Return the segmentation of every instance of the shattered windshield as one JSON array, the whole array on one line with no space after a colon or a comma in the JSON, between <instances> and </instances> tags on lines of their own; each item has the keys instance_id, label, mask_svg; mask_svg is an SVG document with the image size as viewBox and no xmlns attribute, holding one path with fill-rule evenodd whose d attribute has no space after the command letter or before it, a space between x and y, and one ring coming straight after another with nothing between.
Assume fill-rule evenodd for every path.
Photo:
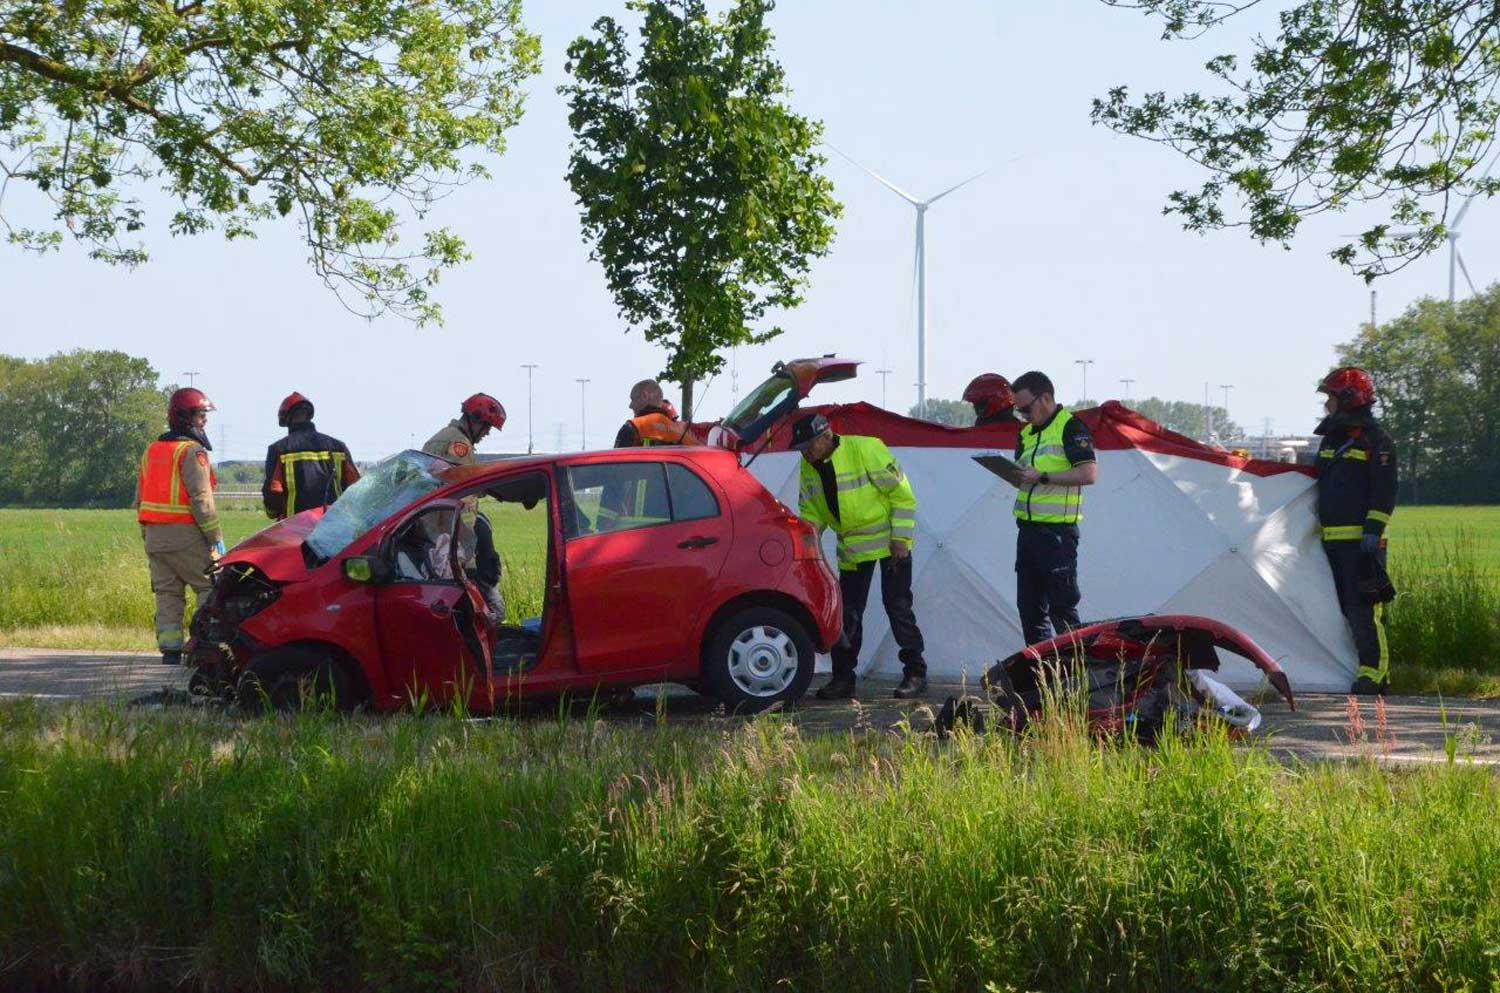
<instances>
[{"instance_id":1,"label":"shattered windshield","mask_svg":"<svg viewBox=\"0 0 1500 993\"><path fill-rule=\"evenodd\" d=\"M406 451L383 460L359 479L330 506L306 539L306 547L317 562L324 562L340 552L404 506L445 484L435 473L449 468L449 462L415 451Z\"/></svg>"},{"instance_id":2,"label":"shattered windshield","mask_svg":"<svg viewBox=\"0 0 1500 993\"><path fill-rule=\"evenodd\" d=\"M725 418L724 424L733 429L743 439L759 433L748 429L770 412L775 411L789 398L795 395L795 385L790 372L778 369L772 376L753 391Z\"/></svg>"}]
</instances>

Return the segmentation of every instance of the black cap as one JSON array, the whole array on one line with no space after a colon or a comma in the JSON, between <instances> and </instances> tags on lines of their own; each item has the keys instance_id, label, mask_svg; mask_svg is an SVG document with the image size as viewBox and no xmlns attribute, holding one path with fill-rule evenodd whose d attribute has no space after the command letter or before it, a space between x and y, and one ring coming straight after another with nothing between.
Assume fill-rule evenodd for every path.
<instances>
[{"instance_id":1,"label":"black cap","mask_svg":"<svg viewBox=\"0 0 1500 993\"><path fill-rule=\"evenodd\" d=\"M818 437L826 432L831 431L831 426L826 416L820 413L811 413L801 417L793 424L790 445L792 449L800 451L804 449Z\"/></svg>"}]
</instances>

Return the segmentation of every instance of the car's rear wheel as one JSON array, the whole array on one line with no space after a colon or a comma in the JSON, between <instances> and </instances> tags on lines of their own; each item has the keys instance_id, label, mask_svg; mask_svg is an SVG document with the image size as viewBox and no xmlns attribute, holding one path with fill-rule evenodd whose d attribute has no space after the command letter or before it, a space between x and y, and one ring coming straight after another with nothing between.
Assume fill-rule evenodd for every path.
<instances>
[{"instance_id":1,"label":"car's rear wheel","mask_svg":"<svg viewBox=\"0 0 1500 993\"><path fill-rule=\"evenodd\" d=\"M805 692L812 678L815 664L815 646L804 625L784 611L772 607L754 606L738 611L719 625L710 642L705 663L705 675L708 685L732 713L755 713L779 701L796 699Z\"/></svg>"},{"instance_id":2,"label":"car's rear wheel","mask_svg":"<svg viewBox=\"0 0 1500 993\"><path fill-rule=\"evenodd\" d=\"M236 702L242 710L253 713L269 710L280 712L294 711L310 706L327 706L350 710L356 703L352 685L341 667L328 653L312 647L297 646L273 650L253 660L238 680L235 695Z\"/></svg>"}]
</instances>

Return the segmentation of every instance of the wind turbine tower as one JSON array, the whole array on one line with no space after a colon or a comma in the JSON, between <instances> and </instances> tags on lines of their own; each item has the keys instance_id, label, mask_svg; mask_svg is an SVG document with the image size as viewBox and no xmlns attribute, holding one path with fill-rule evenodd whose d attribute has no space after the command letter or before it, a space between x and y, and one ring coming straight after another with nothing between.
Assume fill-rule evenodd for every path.
<instances>
[{"instance_id":1,"label":"wind turbine tower","mask_svg":"<svg viewBox=\"0 0 1500 993\"><path fill-rule=\"evenodd\" d=\"M941 192L924 200L914 197L837 148L829 144L829 147L914 207L916 211L916 227L914 265L916 270L917 298L917 402L919 414L925 415L927 346L926 339L926 280L925 213L934 203L984 175L980 172Z\"/></svg>"}]
</instances>

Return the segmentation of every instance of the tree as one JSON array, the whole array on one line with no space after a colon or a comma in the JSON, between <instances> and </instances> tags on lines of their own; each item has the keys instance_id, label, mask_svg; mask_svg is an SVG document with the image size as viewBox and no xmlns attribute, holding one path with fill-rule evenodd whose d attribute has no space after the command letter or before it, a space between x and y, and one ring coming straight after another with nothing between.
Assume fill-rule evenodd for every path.
<instances>
[{"instance_id":1,"label":"tree","mask_svg":"<svg viewBox=\"0 0 1500 993\"><path fill-rule=\"evenodd\" d=\"M819 173L821 125L794 113L787 105L783 71L771 54L772 35L764 22L774 0L736 0L721 18L709 18L704 0L631 0L627 7L643 15L639 53L633 64L624 28L607 16L569 46L566 68L573 81L559 89L568 98L574 138L567 177L580 206L583 231L604 271L622 319L669 352L663 377L683 385L683 416L691 418L693 382L723 368L722 351L736 345L762 343L781 333L780 327L761 325L768 310L800 304L811 260L827 253L840 209L829 181Z\"/></svg>"},{"instance_id":2,"label":"tree","mask_svg":"<svg viewBox=\"0 0 1500 993\"><path fill-rule=\"evenodd\" d=\"M909 417L952 427L969 427L975 424L976 416L972 404L959 400L927 399L925 417L918 405L913 405L908 412Z\"/></svg>"},{"instance_id":3,"label":"tree","mask_svg":"<svg viewBox=\"0 0 1500 993\"><path fill-rule=\"evenodd\" d=\"M1500 186L1480 165L1494 146L1500 110L1500 8L1487 0L1301 0L1281 13L1275 39L1253 38L1249 59L1226 53L1209 60L1205 67L1220 93L1149 94L1134 102L1123 85L1094 101L1092 120L1124 134L1146 138L1177 150L1209 173L1199 188L1171 192L1164 213L1179 215L1191 231L1244 226L1258 241L1288 243L1305 217L1372 202L1380 202L1386 216L1330 255L1368 280L1403 267L1441 244L1458 201L1471 194L1493 195ZM1103 0L1162 18L1165 40L1198 38L1260 0ZM1244 213L1225 203L1236 199Z\"/></svg>"},{"instance_id":4,"label":"tree","mask_svg":"<svg viewBox=\"0 0 1500 993\"><path fill-rule=\"evenodd\" d=\"M1243 429L1228 418L1227 411L1220 407L1205 408L1202 404L1184 401L1170 401L1153 396L1128 404L1132 409L1170 430L1205 443L1209 441L1207 410L1211 412L1214 434L1219 442L1245 437Z\"/></svg>"},{"instance_id":5,"label":"tree","mask_svg":"<svg viewBox=\"0 0 1500 993\"><path fill-rule=\"evenodd\" d=\"M121 0L114 2L12 0L0 8L0 193L13 184L27 185L50 201L54 222L40 227L11 225L0 201L0 222L13 244L39 251L59 248L67 235L89 247L93 258L134 266L148 257L133 237L148 223L141 189L153 185L174 202L169 230L190 235L218 228L230 239L249 237L262 222L293 215L301 228L314 269L344 302L370 316L389 310L422 322L441 318L429 292L442 270L468 258L463 241L447 228L425 231L419 248L400 245L400 205L421 213L456 184L487 173L470 154L503 150L505 131L521 117L520 81L539 70L539 42L520 25L520 0Z\"/></svg>"},{"instance_id":6,"label":"tree","mask_svg":"<svg viewBox=\"0 0 1500 993\"><path fill-rule=\"evenodd\" d=\"M1363 366L1375 377L1378 397L1377 412L1394 441L1400 462L1403 497L1414 502L1493 502L1500 499L1500 475L1493 469L1500 457L1500 283L1455 306L1428 298L1416 302L1394 320L1377 326L1365 325L1356 337L1337 348L1340 363Z\"/></svg>"},{"instance_id":7,"label":"tree","mask_svg":"<svg viewBox=\"0 0 1500 993\"><path fill-rule=\"evenodd\" d=\"M139 458L146 445L165 428L165 398L157 386L157 374L148 361L114 351L76 350L33 362L0 355L0 433L7 441L0 449L0 503L46 506L125 506L133 496Z\"/></svg>"}]
</instances>

